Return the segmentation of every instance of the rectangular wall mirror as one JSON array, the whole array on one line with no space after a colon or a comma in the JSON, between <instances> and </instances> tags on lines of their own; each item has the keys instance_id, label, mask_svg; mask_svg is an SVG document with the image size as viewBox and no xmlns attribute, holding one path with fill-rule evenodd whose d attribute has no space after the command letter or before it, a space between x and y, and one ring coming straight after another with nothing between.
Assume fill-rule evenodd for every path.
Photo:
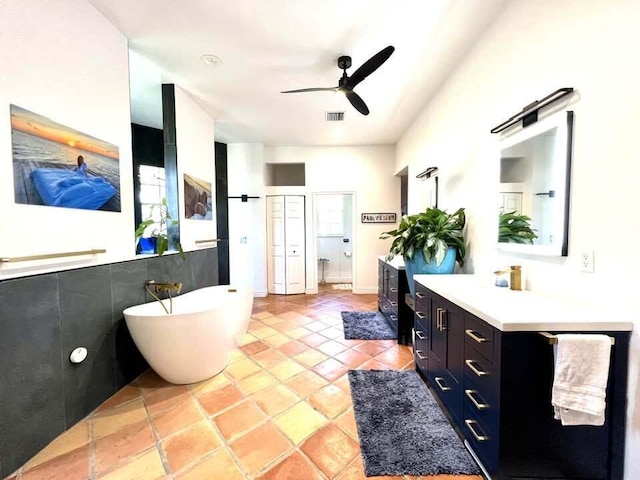
<instances>
[{"instance_id":1,"label":"rectangular wall mirror","mask_svg":"<svg viewBox=\"0 0 640 480\"><path fill-rule=\"evenodd\" d=\"M569 198L572 142L573 111L563 111L539 121L501 140L500 149L500 173L498 199L498 209L500 217L498 244L499 250L531 254L557 256L566 256L568 252ZM515 217L517 216L527 216L530 220ZM527 225L533 233L527 234Z\"/></svg>"}]
</instances>

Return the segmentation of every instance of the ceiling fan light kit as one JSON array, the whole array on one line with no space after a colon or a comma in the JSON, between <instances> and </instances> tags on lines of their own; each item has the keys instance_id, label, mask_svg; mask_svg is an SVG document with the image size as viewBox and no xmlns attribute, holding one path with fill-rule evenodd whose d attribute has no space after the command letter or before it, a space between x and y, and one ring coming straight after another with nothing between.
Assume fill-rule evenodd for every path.
<instances>
[{"instance_id":1,"label":"ceiling fan light kit","mask_svg":"<svg viewBox=\"0 0 640 480\"><path fill-rule=\"evenodd\" d=\"M284 91L280 93L302 93L320 91L330 91L343 93L355 109L364 116L370 113L368 107L359 95L353 91L356 86L381 66L391 55L395 49L393 46L388 46L376 54L359 67L351 76L348 76L346 70L352 66L352 60L350 56L339 56L337 63L339 68L343 70L342 76L339 80L337 87L308 88Z\"/></svg>"}]
</instances>

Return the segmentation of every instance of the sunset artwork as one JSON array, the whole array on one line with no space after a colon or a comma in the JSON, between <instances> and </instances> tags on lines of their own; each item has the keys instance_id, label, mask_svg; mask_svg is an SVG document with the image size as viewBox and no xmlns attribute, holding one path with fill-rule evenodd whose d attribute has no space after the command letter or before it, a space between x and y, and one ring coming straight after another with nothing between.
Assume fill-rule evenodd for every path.
<instances>
[{"instance_id":1,"label":"sunset artwork","mask_svg":"<svg viewBox=\"0 0 640 480\"><path fill-rule=\"evenodd\" d=\"M11 118L15 198L15 203L109 211L121 211L120 200L119 151L117 146L60 124L48 118L11 104Z\"/></svg>"}]
</instances>

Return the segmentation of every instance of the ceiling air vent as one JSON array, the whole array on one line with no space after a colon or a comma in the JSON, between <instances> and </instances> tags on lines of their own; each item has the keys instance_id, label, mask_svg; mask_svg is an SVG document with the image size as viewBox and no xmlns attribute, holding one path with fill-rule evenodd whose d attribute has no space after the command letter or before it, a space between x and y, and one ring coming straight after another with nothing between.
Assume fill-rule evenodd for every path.
<instances>
[{"instance_id":1,"label":"ceiling air vent","mask_svg":"<svg viewBox=\"0 0 640 480\"><path fill-rule=\"evenodd\" d=\"M326 112L326 121L329 122L337 122L344 121L344 112Z\"/></svg>"}]
</instances>

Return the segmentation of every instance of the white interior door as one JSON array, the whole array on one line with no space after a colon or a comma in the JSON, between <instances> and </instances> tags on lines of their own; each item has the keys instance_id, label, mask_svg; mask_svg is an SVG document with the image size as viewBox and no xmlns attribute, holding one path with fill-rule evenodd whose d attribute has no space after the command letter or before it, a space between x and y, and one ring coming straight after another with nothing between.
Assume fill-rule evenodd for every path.
<instances>
[{"instance_id":1,"label":"white interior door","mask_svg":"<svg viewBox=\"0 0 640 480\"><path fill-rule=\"evenodd\" d=\"M516 214L521 214L522 210L522 200L523 194L519 192L502 192L502 207L501 212L511 212L515 211Z\"/></svg>"},{"instance_id":2,"label":"white interior door","mask_svg":"<svg viewBox=\"0 0 640 480\"><path fill-rule=\"evenodd\" d=\"M299 294L305 292L305 207L304 196L284 196L285 208L285 228L286 250L286 294Z\"/></svg>"},{"instance_id":3,"label":"white interior door","mask_svg":"<svg viewBox=\"0 0 640 480\"><path fill-rule=\"evenodd\" d=\"M286 257L285 228L285 202L283 196L270 196L266 198L267 208L267 234L268 256L268 293L279 294L286 294Z\"/></svg>"}]
</instances>

